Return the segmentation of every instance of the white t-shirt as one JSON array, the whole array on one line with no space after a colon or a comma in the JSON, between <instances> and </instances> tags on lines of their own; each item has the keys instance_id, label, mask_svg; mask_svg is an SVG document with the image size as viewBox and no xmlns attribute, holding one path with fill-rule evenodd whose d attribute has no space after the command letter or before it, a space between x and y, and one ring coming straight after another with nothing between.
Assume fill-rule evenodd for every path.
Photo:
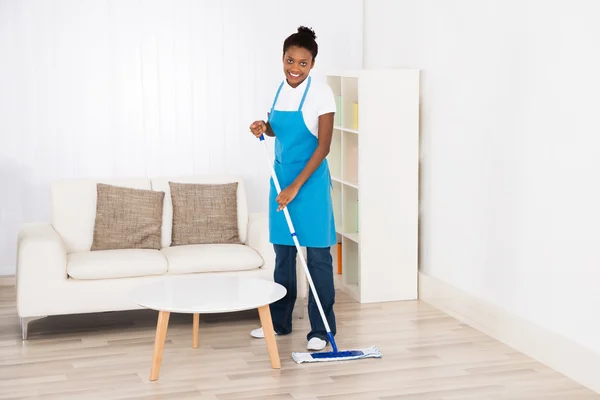
<instances>
[{"instance_id":1,"label":"white t-shirt","mask_svg":"<svg viewBox=\"0 0 600 400\"><path fill-rule=\"evenodd\" d=\"M315 137L318 137L318 122L319 116L327 113L336 112L336 103L332 89L324 82L313 78L302 108L303 117L307 127ZM286 111L297 111L308 83L308 77L296 88L291 87L285 79L274 108L275 110ZM269 99L267 112L270 112L272 104L278 89L281 82L279 82L272 92L272 97Z\"/></svg>"}]
</instances>

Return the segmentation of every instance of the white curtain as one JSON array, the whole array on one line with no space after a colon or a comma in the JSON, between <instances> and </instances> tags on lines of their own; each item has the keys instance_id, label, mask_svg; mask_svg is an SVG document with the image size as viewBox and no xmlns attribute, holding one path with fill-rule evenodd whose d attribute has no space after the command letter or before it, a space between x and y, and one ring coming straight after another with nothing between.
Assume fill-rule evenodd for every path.
<instances>
[{"instance_id":1,"label":"white curtain","mask_svg":"<svg viewBox=\"0 0 600 400\"><path fill-rule=\"evenodd\" d=\"M271 89L281 78L281 51L283 40L300 25L312 26L317 33L320 51L314 73L317 78L330 69L360 68L362 64L362 0L306 1L299 4L285 1L208 0L137 0L54 0L0 0L0 235L0 275L14 274L16 235L22 223L50 218L48 183L59 178L175 175L197 173L239 173L246 179L251 210L266 210L268 174L259 145L246 128L254 119L265 118L265 107L273 94Z\"/></svg>"}]
</instances>

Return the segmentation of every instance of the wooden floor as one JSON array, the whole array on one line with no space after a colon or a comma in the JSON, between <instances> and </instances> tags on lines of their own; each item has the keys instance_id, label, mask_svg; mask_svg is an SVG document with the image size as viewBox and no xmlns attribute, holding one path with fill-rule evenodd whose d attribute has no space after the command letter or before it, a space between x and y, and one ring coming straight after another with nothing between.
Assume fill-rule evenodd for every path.
<instances>
[{"instance_id":1,"label":"wooden floor","mask_svg":"<svg viewBox=\"0 0 600 400\"><path fill-rule=\"evenodd\" d=\"M338 323L337 343L345 350L377 345L385 356L381 359L296 365L291 358L291 351L305 351L308 320L297 320L293 335L277 337L282 366L281 370L272 370L264 341L250 338L249 331L258 326L258 313L240 313L218 316L201 316L199 349L192 349L192 316L172 314L159 381L149 382L149 375L157 313L142 311L48 318L31 323L29 341L21 342L15 307L15 287L0 287L0 399L175 399L352 400L359 399L454 400L459 399L482 400L559 400L600 399L600 395L595 394L544 366L421 302L409 302L367 305L359 305L342 293L338 293L336 308Z\"/></svg>"}]
</instances>

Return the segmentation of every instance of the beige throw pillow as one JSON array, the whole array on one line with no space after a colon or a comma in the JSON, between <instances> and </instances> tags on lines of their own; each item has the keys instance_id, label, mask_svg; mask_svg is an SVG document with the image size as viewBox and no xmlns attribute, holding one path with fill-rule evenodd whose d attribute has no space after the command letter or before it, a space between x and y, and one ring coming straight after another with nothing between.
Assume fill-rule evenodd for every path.
<instances>
[{"instance_id":1,"label":"beige throw pillow","mask_svg":"<svg viewBox=\"0 0 600 400\"><path fill-rule=\"evenodd\" d=\"M237 193L238 183L214 184L176 183L169 182L173 208L172 241L171 246L195 244L240 244L238 227L237 204Z\"/></svg>"},{"instance_id":2,"label":"beige throw pillow","mask_svg":"<svg viewBox=\"0 0 600 400\"><path fill-rule=\"evenodd\" d=\"M163 205L165 193L161 191L157 191L128 188L99 183L97 187L97 202L93 241L91 250L132 249L161 249L161 236Z\"/></svg>"}]
</instances>

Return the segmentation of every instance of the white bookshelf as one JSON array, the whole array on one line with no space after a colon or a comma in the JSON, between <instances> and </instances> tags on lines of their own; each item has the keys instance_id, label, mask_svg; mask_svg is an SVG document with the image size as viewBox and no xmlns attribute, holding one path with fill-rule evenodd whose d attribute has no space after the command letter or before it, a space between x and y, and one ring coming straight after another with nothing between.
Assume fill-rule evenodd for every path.
<instances>
[{"instance_id":1,"label":"white bookshelf","mask_svg":"<svg viewBox=\"0 0 600 400\"><path fill-rule=\"evenodd\" d=\"M419 108L419 70L384 69L379 70L362 70L327 75L327 81L336 96L337 107L331 150L328 156L333 182L332 195L339 243L342 247L342 289L361 303L417 299L418 249L418 224Z\"/></svg>"}]
</instances>

